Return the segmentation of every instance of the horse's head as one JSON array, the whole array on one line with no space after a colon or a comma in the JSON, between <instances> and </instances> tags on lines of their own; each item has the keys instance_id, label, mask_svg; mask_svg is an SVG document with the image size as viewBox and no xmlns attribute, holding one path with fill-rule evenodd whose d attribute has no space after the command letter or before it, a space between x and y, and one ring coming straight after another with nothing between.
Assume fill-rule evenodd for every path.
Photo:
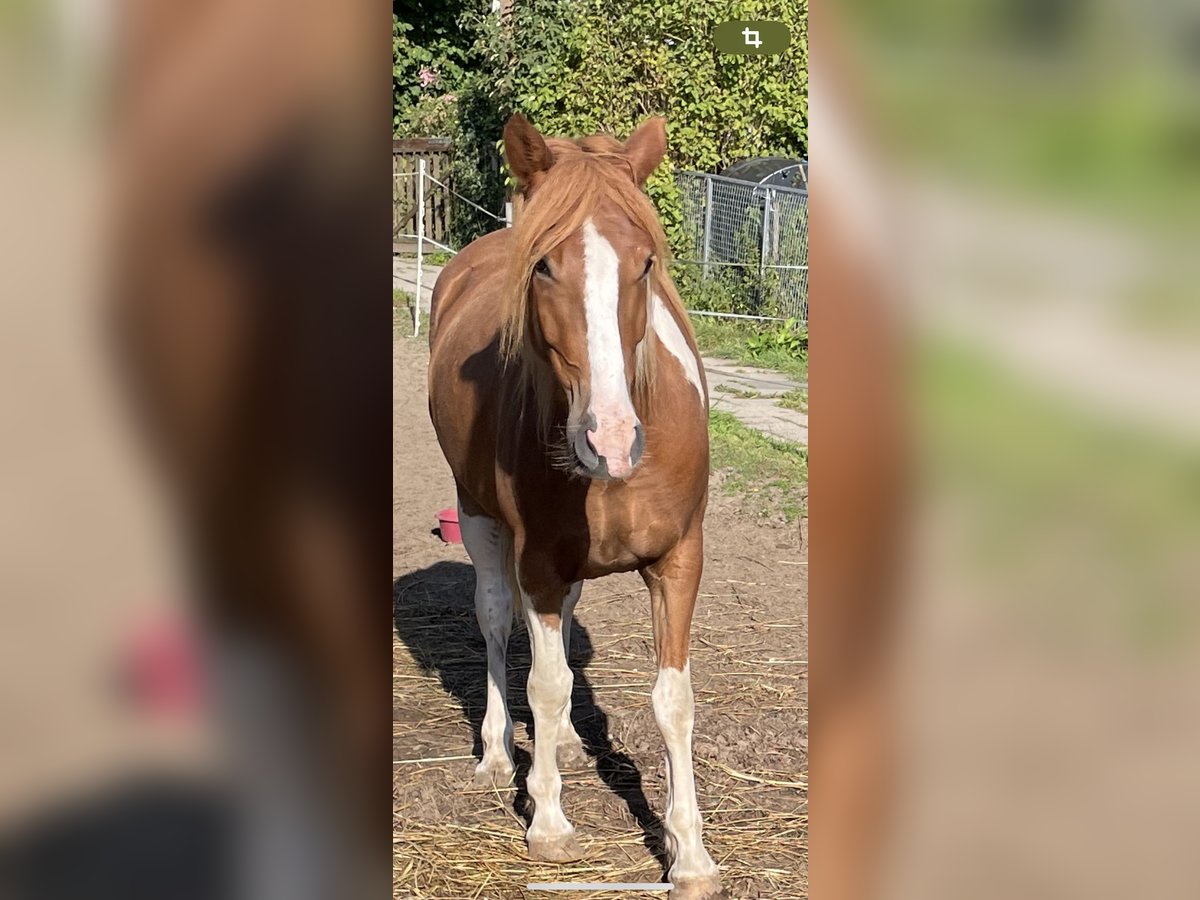
<instances>
[{"instance_id":1,"label":"horse's head","mask_svg":"<svg viewBox=\"0 0 1200 900\"><path fill-rule=\"evenodd\" d=\"M644 431L632 401L638 381L648 377L650 302L665 252L662 230L641 186L663 158L666 140L664 119L649 119L623 144L602 135L577 142L543 138L519 113L509 120L504 132L506 157L528 200L517 224L512 293L515 305L505 334L511 352L536 355L568 398L567 435L572 468L588 477L624 479L633 473L644 450Z\"/></svg>"}]
</instances>

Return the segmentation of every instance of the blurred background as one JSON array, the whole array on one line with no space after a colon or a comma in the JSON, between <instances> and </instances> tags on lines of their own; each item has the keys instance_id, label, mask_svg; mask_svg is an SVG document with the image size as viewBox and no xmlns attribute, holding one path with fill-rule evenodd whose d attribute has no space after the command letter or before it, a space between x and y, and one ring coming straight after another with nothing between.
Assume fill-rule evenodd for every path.
<instances>
[{"instance_id":1,"label":"blurred background","mask_svg":"<svg viewBox=\"0 0 1200 900\"><path fill-rule=\"evenodd\" d=\"M828 187L847 220L862 223L848 240L871 264L885 316L895 311L907 361L900 403L915 456L910 526L894 536L904 559L904 613L895 633L900 664L887 678L897 689L895 796L878 894L899 897L1187 897L1200 890L1188 838L1197 832L1200 788L1193 763L1200 748L1200 632L1200 297L1197 293L1200 173L1200 13L1193 4L1110 0L945 3L862 1L813 14L812 132L814 197ZM820 334L821 280L822 245L814 239L813 329ZM812 471L815 499L821 488L821 410L816 409ZM813 884L818 884L820 807L814 799ZM813 537L814 580L820 565L820 539Z\"/></svg>"},{"instance_id":2,"label":"blurred background","mask_svg":"<svg viewBox=\"0 0 1200 900\"><path fill-rule=\"evenodd\" d=\"M387 220L388 110L387 17L367 4L135 2L14 2L0 4L0 513L0 895L5 897L196 898L385 896L389 884L388 607L372 582L391 556L387 489L373 499L372 486L390 484L388 313L369 296L386 291L387 270L363 260L383 258Z\"/></svg>"}]
</instances>

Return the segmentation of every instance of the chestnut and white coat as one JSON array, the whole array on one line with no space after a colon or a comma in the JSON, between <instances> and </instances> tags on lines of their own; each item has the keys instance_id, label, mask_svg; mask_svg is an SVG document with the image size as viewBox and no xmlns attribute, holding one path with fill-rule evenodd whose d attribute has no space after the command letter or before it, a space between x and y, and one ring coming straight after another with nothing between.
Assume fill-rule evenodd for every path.
<instances>
[{"instance_id":1,"label":"chestnut and white coat","mask_svg":"<svg viewBox=\"0 0 1200 900\"><path fill-rule=\"evenodd\" d=\"M669 784L665 822L674 900L720 896L719 872L704 845L691 756L694 707L689 660L689 632L703 564L703 525L709 472L706 387L691 327L663 265L666 238L641 185L665 154L665 123L648 120L623 144L602 135L575 141L544 138L519 114L505 126L505 155L527 198L516 225L479 238L451 261L439 278L431 309L430 411L440 444L456 479L464 543L477 572L476 611L487 645L487 708L482 727L484 752L475 774L482 784L507 784L513 778L512 723L507 706L506 648L515 608L521 612L530 636L532 664L526 690L536 729L533 761L527 785L535 810L525 839L532 858L563 861L579 858L581 849L561 801L560 756L580 758L583 747L570 718L569 631L584 580L637 569L649 588L658 672L652 690L653 711L665 743Z\"/></svg>"}]
</instances>

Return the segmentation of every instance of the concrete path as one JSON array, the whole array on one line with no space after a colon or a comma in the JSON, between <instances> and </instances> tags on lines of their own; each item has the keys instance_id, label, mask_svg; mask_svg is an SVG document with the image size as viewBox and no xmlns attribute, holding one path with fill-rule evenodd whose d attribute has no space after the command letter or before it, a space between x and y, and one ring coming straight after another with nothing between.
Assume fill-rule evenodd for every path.
<instances>
[{"instance_id":1,"label":"concrete path","mask_svg":"<svg viewBox=\"0 0 1200 900\"><path fill-rule=\"evenodd\" d=\"M393 256L393 289L405 291L410 294L416 294L416 257L405 257ZM421 299L421 311L428 313L431 299L433 286L443 266L434 266L427 263L423 265Z\"/></svg>"},{"instance_id":2,"label":"concrete path","mask_svg":"<svg viewBox=\"0 0 1200 900\"><path fill-rule=\"evenodd\" d=\"M728 360L704 357L702 361L707 375L711 407L731 413L748 426L778 439L805 445L808 441L808 417L806 413L783 408L774 399L796 388L807 388L806 384L799 383L778 372L740 365ZM413 294L416 290L416 258L393 256L393 288ZM422 275L421 308L428 313L434 283L442 270L441 266L424 265Z\"/></svg>"},{"instance_id":3,"label":"concrete path","mask_svg":"<svg viewBox=\"0 0 1200 900\"><path fill-rule=\"evenodd\" d=\"M797 388L807 388L806 384L797 382L778 372L746 366L727 360L708 357L702 357L708 383L711 408L729 412L746 425L769 435L786 441L808 445L808 413L783 408L774 399Z\"/></svg>"}]
</instances>

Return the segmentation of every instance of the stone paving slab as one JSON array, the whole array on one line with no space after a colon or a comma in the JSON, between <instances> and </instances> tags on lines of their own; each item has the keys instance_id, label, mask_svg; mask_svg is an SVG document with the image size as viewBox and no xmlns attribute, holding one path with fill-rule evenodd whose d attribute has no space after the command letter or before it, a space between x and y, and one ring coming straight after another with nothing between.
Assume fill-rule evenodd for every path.
<instances>
[{"instance_id":1,"label":"stone paving slab","mask_svg":"<svg viewBox=\"0 0 1200 900\"><path fill-rule=\"evenodd\" d=\"M807 446L808 441L808 417L806 413L780 407L772 398L742 398L713 392L710 396L710 407L731 413L747 426L779 439Z\"/></svg>"},{"instance_id":2,"label":"stone paving slab","mask_svg":"<svg viewBox=\"0 0 1200 900\"><path fill-rule=\"evenodd\" d=\"M808 445L808 414L779 406L774 399L798 388L807 389L807 385L775 371L742 365L733 361L709 357L702 357L708 383L711 408L731 413L747 426L774 437L795 443Z\"/></svg>"},{"instance_id":3,"label":"stone paving slab","mask_svg":"<svg viewBox=\"0 0 1200 900\"><path fill-rule=\"evenodd\" d=\"M411 294L416 294L416 258L393 256L393 289L403 290ZM422 273L421 308L423 312L428 313L434 284L443 267L425 264Z\"/></svg>"},{"instance_id":4,"label":"stone paving slab","mask_svg":"<svg viewBox=\"0 0 1200 900\"><path fill-rule=\"evenodd\" d=\"M769 370L746 366L730 360L708 357L702 357L702 362L707 373L710 392L715 390L719 386L730 388L726 393L755 393L767 397L777 397L798 387L807 388L806 384L797 382L784 374Z\"/></svg>"}]
</instances>

